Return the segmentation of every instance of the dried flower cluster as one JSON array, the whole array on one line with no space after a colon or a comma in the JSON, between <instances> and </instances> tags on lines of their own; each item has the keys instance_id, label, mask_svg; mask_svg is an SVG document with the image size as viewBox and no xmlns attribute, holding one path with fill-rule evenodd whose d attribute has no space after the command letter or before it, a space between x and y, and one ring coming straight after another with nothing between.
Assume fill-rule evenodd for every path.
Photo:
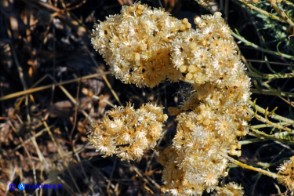
<instances>
[{"instance_id":1,"label":"dried flower cluster","mask_svg":"<svg viewBox=\"0 0 294 196\"><path fill-rule=\"evenodd\" d=\"M157 9L152 10L144 5L136 4L129 7L124 7L120 15L112 16L105 21L97 25L94 31L92 41L93 45L104 57L115 75L126 83L133 83L139 86L147 86L152 87L166 79L174 81L183 80L191 84L193 92L177 110L177 131L172 144L160 153L159 162L164 166L163 175L164 186L163 190L174 195L189 195L200 194L205 190L209 191L217 188L219 178L226 176L228 161L225 157L229 154L239 156L241 152L237 137L246 135L248 127L247 122L252 118L248 113L250 93L250 80L245 73L245 68L240 59L238 48L231 35L231 31L218 12L213 15L198 17L194 20L198 30L190 29L191 25L185 20L178 20ZM96 128L96 138L91 141L96 146L103 143L101 152L107 155L114 154L111 149L110 153L105 151L104 139L101 135L112 135L118 133L108 128ZM137 154L141 154L132 149L128 142L127 151L124 143L116 144L119 140L115 140L113 145L115 149L119 148L118 156L127 159L138 158ZM136 115L141 116L133 111L131 124L137 123ZM163 121L164 116L161 112L158 122ZM106 127L109 121L106 116L106 122L102 127ZM125 123L130 124L129 116ZM118 115L117 121L123 117ZM123 135L125 130L118 132ZM125 111L121 108L119 112ZM126 152L131 154L126 156Z\"/></svg>"},{"instance_id":2,"label":"dried flower cluster","mask_svg":"<svg viewBox=\"0 0 294 196\"><path fill-rule=\"evenodd\" d=\"M93 31L92 38L92 43L95 49L101 53L106 62L110 65L112 73L119 79L126 83L130 83L135 84L140 87L144 86L153 87L166 79L173 81L179 80L181 75L172 65L169 56L171 43L176 35L180 32L185 30L191 28L191 24L186 19L182 20L178 20L162 10L158 9L151 10L149 7L139 4L134 4L136 5L123 7L120 15L109 16L106 21L98 24Z\"/></svg>"},{"instance_id":3,"label":"dried flower cluster","mask_svg":"<svg viewBox=\"0 0 294 196\"><path fill-rule=\"evenodd\" d=\"M199 17L194 20L198 30L191 29L178 35L172 45L172 51L171 56L174 66L182 72L185 76L184 80L192 84L195 92L183 103L182 112L177 117L178 124L177 129L177 133L173 141L172 149L178 158L171 158L182 172L168 172L171 170L175 170L171 164L162 164L165 166L163 178L166 184L166 188L172 193L181 195L200 194L205 190L209 191L217 186L219 178L227 175L226 169L228 162L224 155L228 154L240 156L241 152L237 137L246 135L248 127L246 122L251 119L248 114L250 90L250 81L244 71L244 66L241 62L238 54L237 47L230 33L230 30L221 17L220 13L213 14L215 15Z\"/></svg>"},{"instance_id":4,"label":"dried flower cluster","mask_svg":"<svg viewBox=\"0 0 294 196\"><path fill-rule=\"evenodd\" d=\"M230 183L223 186L224 187L219 187L218 186L217 191L216 195L219 196L237 196L244 195L243 187L234 183Z\"/></svg>"},{"instance_id":5,"label":"dried flower cluster","mask_svg":"<svg viewBox=\"0 0 294 196\"><path fill-rule=\"evenodd\" d=\"M129 105L125 107L118 107L108 112L102 121L93 125L93 130L89 138L90 143L101 153L106 156L116 155L123 160L133 160L140 159L145 151L153 148L156 144L157 140L161 138L162 134L163 123L167 119L167 115L163 114L162 108L151 104L145 104L136 110L131 106Z\"/></svg>"},{"instance_id":6,"label":"dried flower cluster","mask_svg":"<svg viewBox=\"0 0 294 196\"><path fill-rule=\"evenodd\" d=\"M289 159L291 160L286 161L284 164L279 167L279 171L278 174L280 174L280 178L277 179L283 184L291 191L294 193L294 156L293 156Z\"/></svg>"}]
</instances>

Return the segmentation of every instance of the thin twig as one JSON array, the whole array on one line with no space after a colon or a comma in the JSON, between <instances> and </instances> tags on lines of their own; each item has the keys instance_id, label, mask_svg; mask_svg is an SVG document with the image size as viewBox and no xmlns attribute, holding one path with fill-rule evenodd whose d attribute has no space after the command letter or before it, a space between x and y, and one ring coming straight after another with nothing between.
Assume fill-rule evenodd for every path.
<instances>
[{"instance_id":1,"label":"thin twig","mask_svg":"<svg viewBox=\"0 0 294 196\"><path fill-rule=\"evenodd\" d=\"M278 174L272 172L259 168L254 167L241 162L227 155L225 155L227 159L238 166L243 168L249 170L255 171L259 173L270 177L276 179L280 177Z\"/></svg>"},{"instance_id":2,"label":"thin twig","mask_svg":"<svg viewBox=\"0 0 294 196\"><path fill-rule=\"evenodd\" d=\"M294 125L294 120L278 115L274 113L271 113L270 116L271 118L282 121L286 122L290 124ZM259 106L254 102L250 101L250 106L251 104L253 108L257 111L264 114L267 113L268 113L265 109Z\"/></svg>"},{"instance_id":3,"label":"thin twig","mask_svg":"<svg viewBox=\"0 0 294 196\"><path fill-rule=\"evenodd\" d=\"M255 11L272 19L277 21L280 22L286 23L286 21L285 21L281 18L266 11L257 7L252 4L248 3L243 0L239 0L239 2L243 3L242 4Z\"/></svg>"},{"instance_id":4,"label":"thin twig","mask_svg":"<svg viewBox=\"0 0 294 196\"><path fill-rule=\"evenodd\" d=\"M66 81L61 82L54 84L47 85L39 87L37 87L29 89L22 91L21 91L0 97L0 101L8 100L10 99L19 97L25 95L41 91L52 88L54 86L61 86L67 84L73 83L82 80L93 78L101 76L101 73L95 73L97 74L93 74L81 77ZM103 73L106 74L106 73L107 72Z\"/></svg>"},{"instance_id":5,"label":"thin twig","mask_svg":"<svg viewBox=\"0 0 294 196\"><path fill-rule=\"evenodd\" d=\"M294 56L286 54L279 52L274 51L266 49L263 48L247 40L242 36L239 34L232 32L232 35L237 39L242 42L246 45L263 52L281 57L289 59L294 60Z\"/></svg>"}]
</instances>

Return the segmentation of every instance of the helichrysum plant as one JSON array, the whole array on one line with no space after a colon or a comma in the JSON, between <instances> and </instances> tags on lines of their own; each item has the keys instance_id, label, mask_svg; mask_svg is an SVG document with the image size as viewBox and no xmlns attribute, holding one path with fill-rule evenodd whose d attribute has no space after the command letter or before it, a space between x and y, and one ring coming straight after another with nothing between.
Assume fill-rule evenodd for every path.
<instances>
[{"instance_id":1,"label":"helichrysum plant","mask_svg":"<svg viewBox=\"0 0 294 196\"><path fill-rule=\"evenodd\" d=\"M192 28L187 19L179 20L160 9L153 9L143 4L135 4L131 6L125 6L119 15L110 16L103 22L96 24L92 34L92 43L95 49L103 56L113 75L127 84L135 84L139 87L153 87L166 80L173 81L183 81L189 83L192 88L192 92L183 103L176 108L170 108L173 114L176 115L177 131L171 145L159 152L158 160L163 166L163 184L162 191L175 195L196 195L206 191L216 190L219 195L243 195L243 188L233 183L219 187L219 179L226 176L230 156L241 156L241 146L238 142L238 138L246 135L248 131L248 122L253 116L249 113L250 89L250 80L245 71L245 66L241 61L240 53L229 28L218 11L212 15L206 15L195 18L196 30ZM135 160L140 159L145 151L153 148L162 136L163 123L168 117L162 112L163 108L151 104L147 104L136 110L129 106L116 108L107 113L101 121L94 124L92 132L89 137L90 143L104 156L116 155L124 160ZM285 163L279 172L287 179L288 171L289 163Z\"/></svg>"}]
</instances>

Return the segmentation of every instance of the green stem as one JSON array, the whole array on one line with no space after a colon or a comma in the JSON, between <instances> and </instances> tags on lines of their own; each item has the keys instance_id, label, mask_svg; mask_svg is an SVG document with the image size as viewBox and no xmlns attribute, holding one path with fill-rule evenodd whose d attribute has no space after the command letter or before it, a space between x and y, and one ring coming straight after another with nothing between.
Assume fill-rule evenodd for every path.
<instances>
[{"instance_id":1,"label":"green stem","mask_svg":"<svg viewBox=\"0 0 294 196\"><path fill-rule=\"evenodd\" d=\"M285 117L272 113L269 116L274 119L279 120L285 122L286 122L293 125L294 124L294 120L289 119ZM254 102L250 101L250 105L252 105L255 110L261 113L263 113L264 114L269 112L263 108L259 106Z\"/></svg>"},{"instance_id":2,"label":"green stem","mask_svg":"<svg viewBox=\"0 0 294 196\"><path fill-rule=\"evenodd\" d=\"M232 35L236 38L242 42L246 45L254 48L263 52L274 55L285 58L289 59L294 60L294 56L293 56L286 54L274 51L273 51L266 49L262 48L259 46L247 40L242 36L233 32L232 31Z\"/></svg>"},{"instance_id":3,"label":"green stem","mask_svg":"<svg viewBox=\"0 0 294 196\"><path fill-rule=\"evenodd\" d=\"M293 135L293 133L284 132L278 133L273 134L275 135L270 135L256 129L252 128L249 128L253 131L254 134L260 136L258 137L263 137L268 140L272 140L277 141L284 143L286 143L292 145L294 144L294 140L292 139Z\"/></svg>"},{"instance_id":4,"label":"green stem","mask_svg":"<svg viewBox=\"0 0 294 196\"><path fill-rule=\"evenodd\" d=\"M228 160L240 167L241 167L245 169L255 171L262 174L270 177L274 179L276 179L280 177L278 174L270 172L271 171L263 170L264 169L254 167L241 162L227 155L226 154L226 158L228 158Z\"/></svg>"},{"instance_id":5,"label":"green stem","mask_svg":"<svg viewBox=\"0 0 294 196\"><path fill-rule=\"evenodd\" d=\"M239 2L240 2L244 5L253 10L260 13L261 14L266 16L270 18L279 22L281 22L285 23L285 21L279 17L268 12L255 6L252 4L246 2L242 0L239 0Z\"/></svg>"},{"instance_id":6,"label":"green stem","mask_svg":"<svg viewBox=\"0 0 294 196\"><path fill-rule=\"evenodd\" d=\"M281 79L290 78L294 78L294 71L290 73L285 73L269 74L263 74L249 73L249 75L256 78L269 79L269 80L274 79Z\"/></svg>"}]
</instances>

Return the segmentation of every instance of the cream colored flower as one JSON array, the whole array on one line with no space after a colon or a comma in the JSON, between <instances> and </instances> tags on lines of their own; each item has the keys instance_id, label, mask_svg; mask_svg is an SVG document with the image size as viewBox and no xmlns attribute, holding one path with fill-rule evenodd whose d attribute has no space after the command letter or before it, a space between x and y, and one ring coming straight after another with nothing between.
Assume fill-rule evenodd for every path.
<instances>
[{"instance_id":1,"label":"cream colored flower","mask_svg":"<svg viewBox=\"0 0 294 196\"><path fill-rule=\"evenodd\" d=\"M102 155L107 156L117 155L119 157L123 160L131 160L140 159L146 150L151 149L155 146L157 141L162 137L162 129L164 121L167 119L167 116L162 113L162 108L151 104L147 104L142 106L137 110L129 105L125 107L118 107L108 112L101 122L93 124L93 130L89 136L89 141ZM144 122L140 121L137 119L144 119Z\"/></svg>"},{"instance_id":2,"label":"cream colored flower","mask_svg":"<svg viewBox=\"0 0 294 196\"><path fill-rule=\"evenodd\" d=\"M118 15L109 16L106 21L96 24L92 34L92 38L91 41L94 47L103 57L110 66L112 73L119 79L126 83L130 83L135 84L140 87L144 86L153 87L157 85L161 82L167 79L175 82L181 78L181 74L172 65L169 57L170 53L170 45L176 35L181 32L191 28L191 24L186 19L180 20L170 16L169 14L160 9L152 9L146 5L135 4L131 6L124 6L120 14Z\"/></svg>"},{"instance_id":3,"label":"cream colored flower","mask_svg":"<svg viewBox=\"0 0 294 196\"><path fill-rule=\"evenodd\" d=\"M239 190L233 185L227 185L223 190L217 187L218 180L227 175L228 160L223 155L241 155L238 137L246 135L248 128L248 121L252 118L248 114L250 94L250 80L245 73L245 68L238 53L238 48L232 36L231 31L219 12L195 18L196 30L192 29L187 19L179 20L159 9L150 9L147 5L136 4L123 8L120 14L108 17L107 20L96 25L92 35L92 44L110 66L112 73L123 82L135 84L140 87L144 86L153 87L167 79L173 81L183 80L191 84L191 92L188 97L176 111L177 132L170 146L160 152L158 161L164 166L163 175L164 186L163 190L173 195L195 195L216 189L221 193L235 193L233 189ZM117 108L107 113L103 120L93 126L94 130L89 137L90 141L100 152L106 156L116 155L125 160L140 159L146 150L154 147L157 141L162 135L162 125L167 117L162 113L162 108L147 104L136 110L130 106ZM210 2L202 0L200 2Z\"/></svg>"},{"instance_id":4,"label":"cream colored flower","mask_svg":"<svg viewBox=\"0 0 294 196\"><path fill-rule=\"evenodd\" d=\"M229 183L222 187L217 187L217 191L215 195L218 196L240 196L244 195L243 187L235 183Z\"/></svg>"},{"instance_id":5,"label":"cream colored flower","mask_svg":"<svg viewBox=\"0 0 294 196\"><path fill-rule=\"evenodd\" d=\"M294 156L293 156L289 159L291 160L285 161L279 168L279 170L278 174L280 174L280 177L278 178L279 182L280 182L286 186L290 191L294 192Z\"/></svg>"}]
</instances>

